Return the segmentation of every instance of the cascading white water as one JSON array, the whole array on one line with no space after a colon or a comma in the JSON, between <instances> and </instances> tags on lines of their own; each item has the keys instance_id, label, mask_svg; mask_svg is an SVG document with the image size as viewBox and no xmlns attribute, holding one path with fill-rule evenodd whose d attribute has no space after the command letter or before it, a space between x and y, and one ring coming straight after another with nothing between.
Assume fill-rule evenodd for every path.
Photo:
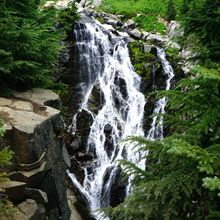
<instances>
[{"instance_id":1,"label":"cascading white water","mask_svg":"<svg viewBox=\"0 0 220 220\"><path fill-rule=\"evenodd\" d=\"M163 137L163 115L165 112L166 101L166 97L163 97L156 102L156 106L153 113L154 115L153 120L151 125L151 129L149 130L147 138L151 140L161 140ZM160 60L161 64L162 64L164 73L167 77L166 84L166 90L170 90L171 86L171 80L172 80L174 76L174 72L172 67L166 59L166 55L164 50L160 48L157 48L157 55ZM158 117L160 117L159 120L157 123Z\"/></svg>"},{"instance_id":2,"label":"cascading white water","mask_svg":"<svg viewBox=\"0 0 220 220\"><path fill-rule=\"evenodd\" d=\"M90 23L85 23L84 32L77 30L76 39L79 38L79 42L76 42L78 49L83 51L80 60L87 58L87 69L83 68L92 80L89 80L82 104L79 111L85 110L92 115L93 121L88 139L87 152L95 152L95 157L92 168L92 172L85 167L85 178L83 188L88 199L92 210L108 206L110 201L110 190L118 169L117 161L120 159L127 159L138 164L139 154L134 152L131 145L125 144L119 144L119 141L130 135L138 135L143 136L142 122L145 102L145 98L143 94L139 92L140 83L141 79L134 71L130 61L128 49L123 37L117 36L109 32L104 31L100 24ZM100 90L103 95L103 100L102 107L96 115L89 107L88 100L95 85L98 85ZM110 129L112 149L106 149L106 140L105 129L107 125ZM74 117L72 128L76 122L76 117ZM72 180L76 182L75 176L72 176ZM88 34L84 38L82 34ZM123 89L120 87L123 83ZM85 44L88 49L85 49ZM88 39L83 41L82 39ZM94 73L95 70L95 80Z\"/></svg>"},{"instance_id":3,"label":"cascading white water","mask_svg":"<svg viewBox=\"0 0 220 220\"><path fill-rule=\"evenodd\" d=\"M79 59L82 65L80 69L82 76L87 79L84 85L83 94L84 98L78 111L73 118L71 129L73 133L76 131L77 115L80 112L85 111L92 116L93 120L88 137L86 151L93 153L94 157L92 167L84 167L85 176L83 186L78 182L74 174L68 173L76 187L82 192L89 202L90 208L94 211L101 208L109 206L111 189L119 170L117 162L120 159L126 159L134 163L144 170L145 162L139 159L144 155L141 155L133 149L133 144L123 143L119 142L129 136L144 136L144 132L142 126L142 122L144 113L145 99L144 95L139 92L141 79L135 72L130 60L127 46L122 36L116 36L109 31L105 30L100 23L89 22L81 25L75 30L76 45L76 49L79 50L80 55ZM166 60L164 50L157 48L157 52L165 73L168 77L166 84L166 90L170 89L170 81L173 76L173 72L172 68ZM163 119L156 123L157 118L155 115L148 137L149 139L162 138L163 134ZM94 95L92 93L95 86L99 88L100 94L102 101L99 111L94 111L89 103L89 99ZM164 113L164 109L166 104L166 98L158 100L154 113ZM126 190L128 194L130 189L130 178ZM108 145L109 140L111 146ZM95 214L96 218L99 215ZM106 129L108 134L106 136Z\"/></svg>"}]
</instances>

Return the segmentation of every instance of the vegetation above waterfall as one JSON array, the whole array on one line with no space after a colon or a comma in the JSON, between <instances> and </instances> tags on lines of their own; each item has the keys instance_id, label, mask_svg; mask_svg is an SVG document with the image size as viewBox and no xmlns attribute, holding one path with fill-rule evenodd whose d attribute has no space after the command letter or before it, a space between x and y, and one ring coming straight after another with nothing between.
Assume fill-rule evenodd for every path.
<instances>
[{"instance_id":1,"label":"vegetation above waterfall","mask_svg":"<svg viewBox=\"0 0 220 220\"><path fill-rule=\"evenodd\" d=\"M211 57L211 59L216 60L220 58L220 28L219 30L220 17L219 6L220 4L218 0L160 0L156 1L152 0L117 0L119 1L111 0L104 0L101 9L111 13L125 15L124 19L133 18L137 24L139 28L142 28L148 31L155 32L166 33L163 19L168 20L173 20L175 19L179 21L185 29L185 39L189 35L195 35L191 42L191 46L196 47L196 51L200 50L205 60L207 57Z\"/></svg>"}]
</instances>

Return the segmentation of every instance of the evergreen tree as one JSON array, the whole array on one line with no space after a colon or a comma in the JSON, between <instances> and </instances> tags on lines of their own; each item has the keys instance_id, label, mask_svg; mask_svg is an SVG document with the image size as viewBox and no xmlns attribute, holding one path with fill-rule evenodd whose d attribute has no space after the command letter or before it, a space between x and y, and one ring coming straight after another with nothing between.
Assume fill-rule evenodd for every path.
<instances>
[{"instance_id":1,"label":"evergreen tree","mask_svg":"<svg viewBox=\"0 0 220 220\"><path fill-rule=\"evenodd\" d=\"M8 87L19 90L36 86L42 85L50 79L55 67L55 65L58 61L58 58L61 47L59 41L61 37L59 31L54 28L56 20L57 21L55 9L51 10L40 10L36 0L23 0L19 1L13 0L5 0L0 2L0 33L1 31L0 40L0 84L1 88ZM77 11L74 7L73 10Z\"/></svg>"},{"instance_id":2,"label":"evergreen tree","mask_svg":"<svg viewBox=\"0 0 220 220\"><path fill-rule=\"evenodd\" d=\"M176 11L174 5L173 0L169 0L167 10L167 19L168 21L175 20L176 16Z\"/></svg>"},{"instance_id":3,"label":"evergreen tree","mask_svg":"<svg viewBox=\"0 0 220 220\"><path fill-rule=\"evenodd\" d=\"M189 0L183 0L182 6L181 9L181 13L183 14L187 14L185 13L189 12Z\"/></svg>"},{"instance_id":4,"label":"evergreen tree","mask_svg":"<svg viewBox=\"0 0 220 220\"><path fill-rule=\"evenodd\" d=\"M166 137L163 141L150 141L137 137L130 138L129 140L138 143L141 147L138 149L149 153L145 158L147 161L146 170L141 170L133 164L127 161L120 161L127 175L135 174L136 176L133 182L134 188L133 192L126 198L124 203L115 208L105 209L106 213L114 220L137 219L174 219L183 220L188 219L193 220L216 219L220 219L220 171L220 130L219 126L220 122L220 74L218 70L198 67L193 70L191 77L181 80L177 87L173 90L158 93L158 99L164 96L168 96L168 114L164 116L165 122L170 128L173 133L170 137Z\"/></svg>"},{"instance_id":5,"label":"evergreen tree","mask_svg":"<svg viewBox=\"0 0 220 220\"><path fill-rule=\"evenodd\" d=\"M220 28L219 30L220 23L220 4L219 0L215 0L195 1L195 0L191 2L190 6L190 10L185 19L186 34L188 34L193 33L197 35L203 45L206 46L209 51L209 57L214 60L219 60L220 56Z\"/></svg>"}]
</instances>

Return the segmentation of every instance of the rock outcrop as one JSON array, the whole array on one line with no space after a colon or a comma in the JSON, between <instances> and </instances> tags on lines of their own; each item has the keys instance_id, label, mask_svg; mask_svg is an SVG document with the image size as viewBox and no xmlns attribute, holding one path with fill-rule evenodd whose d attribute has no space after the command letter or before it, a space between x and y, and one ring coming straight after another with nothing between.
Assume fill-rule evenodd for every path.
<instances>
[{"instance_id":1,"label":"rock outcrop","mask_svg":"<svg viewBox=\"0 0 220 220\"><path fill-rule=\"evenodd\" d=\"M71 214L68 204L66 191L67 189L65 182L65 172L70 162L68 155L62 155L66 152L63 137L64 123L59 110L61 104L58 95L49 90L41 89L34 89L23 93L14 93L14 98L10 99L0 98L0 115L4 122L6 133L1 146L10 146L14 154L12 164L9 175L10 181L0 185L1 190L3 190L13 202L19 203L17 213L15 219L46 219L46 215L48 219L57 219L68 220Z\"/></svg>"}]
</instances>

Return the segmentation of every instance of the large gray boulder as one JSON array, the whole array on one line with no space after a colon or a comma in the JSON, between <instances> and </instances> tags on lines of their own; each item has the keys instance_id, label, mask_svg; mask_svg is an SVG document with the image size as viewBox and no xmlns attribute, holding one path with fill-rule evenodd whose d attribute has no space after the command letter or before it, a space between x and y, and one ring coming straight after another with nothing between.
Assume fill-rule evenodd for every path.
<instances>
[{"instance_id":1,"label":"large gray boulder","mask_svg":"<svg viewBox=\"0 0 220 220\"><path fill-rule=\"evenodd\" d=\"M169 38L178 38L183 36L184 35L184 31L180 24L179 22L178 24L178 22L174 20L172 21L168 24L167 33L167 34Z\"/></svg>"},{"instance_id":2,"label":"large gray boulder","mask_svg":"<svg viewBox=\"0 0 220 220\"><path fill-rule=\"evenodd\" d=\"M46 218L46 211L42 204L37 204L36 201L35 201L31 199L27 199L27 200L21 203L14 209L13 216L13 220L45 220Z\"/></svg>"},{"instance_id":3,"label":"large gray boulder","mask_svg":"<svg viewBox=\"0 0 220 220\"><path fill-rule=\"evenodd\" d=\"M141 39L142 35L142 34L138 29L134 29L128 32L130 36L136 39Z\"/></svg>"},{"instance_id":4,"label":"large gray boulder","mask_svg":"<svg viewBox=\"0 0 220 220\"><path fill-rule=\"evenodd\" d=\"M35 89L24 91L26 92L14 92L13 95L16 98L20 98L24 100L32 102L43 106L44 105L52 107L57 109L61 109L61 102L59 96L54 92L50 90L46 89L38 88L33 88Z\"/></svg>"}]
</instances>

